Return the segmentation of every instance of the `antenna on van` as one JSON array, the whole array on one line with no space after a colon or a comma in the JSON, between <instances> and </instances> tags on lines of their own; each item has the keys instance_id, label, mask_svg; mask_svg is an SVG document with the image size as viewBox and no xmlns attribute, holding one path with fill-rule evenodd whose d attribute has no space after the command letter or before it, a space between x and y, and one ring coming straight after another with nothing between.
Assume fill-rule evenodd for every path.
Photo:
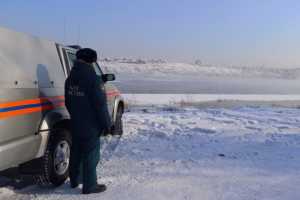
<instances>
[{"instance_id":1,"label":"antenna on van","mask_svg":"<svg viewBox=\"0 0 300 200\"><path fill-rule=\"evenodd\" d=\"M77 39L77 45L81 44L80 43L81 30L80 23L78 26Z\"/></svg>"},{"instance_id":2,"label":"antenna on van","mask_svg":"<svg viewBox=\"0 0 300 200\"><path fill-rule=\"evenodd\" d=\"M63 43L66 44L66 16L64 16L64 25L63 38Z\"/></svg>"}]
</instances>

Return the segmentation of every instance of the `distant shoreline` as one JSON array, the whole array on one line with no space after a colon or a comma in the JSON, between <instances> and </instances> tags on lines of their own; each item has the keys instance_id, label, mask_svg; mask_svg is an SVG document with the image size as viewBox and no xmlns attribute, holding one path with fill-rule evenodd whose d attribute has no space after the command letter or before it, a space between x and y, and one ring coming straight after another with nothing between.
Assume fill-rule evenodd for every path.
<instances>
[{"instance_id":1,"label":"distant shoreline","mask_svg":"<svg viewBox=\"0 0 300 200\"><path fill-rule=\"evenodd\" d=\"M192 95L188 94L123 94L125 101L130 106L186 106L209 107L224 107L247 106L274 106L289 107L298 108L300 105L300 95L229 95L221 94L217 95L203 94L194 94Z\"/></svg>"}]
</instances>

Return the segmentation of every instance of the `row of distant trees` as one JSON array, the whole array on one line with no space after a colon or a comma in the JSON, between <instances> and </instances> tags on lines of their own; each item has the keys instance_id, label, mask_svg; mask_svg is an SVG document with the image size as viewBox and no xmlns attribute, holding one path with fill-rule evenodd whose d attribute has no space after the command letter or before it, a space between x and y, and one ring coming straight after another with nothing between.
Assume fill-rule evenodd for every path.
<instances>
[{"instance_id":1,"label":"row of distant trees","mask_svg":"<svg viewBox=\"0 0 300 200\"><path fill-rule=\"evenodd\" d=\"M165 63L167 62L161 59L155 59L147 60L147 61L142 59L138 59L124 58L105 58L100 61L109 62L117 62L122 63L139 64L154 63L158 64L161 63Z\"/></svg>"},{"instance_id":2,"label":"row of distant trees","mask_svg":"<svg viewBox=\"0 0 300 200\"><path fill-rule=\"evenodd\" d=\"M123 58L107 58L107 57L103 59L100 61L107 62L116 62L121 63L138 64L144 64L148 63L155 64L159 64L168 63L165 60L159 59L144 60L139 58L140 59ZM201 60L200 59L196 59L194 63L196 65L202 66L203 64Z\"/></svg>"}]
</instances>

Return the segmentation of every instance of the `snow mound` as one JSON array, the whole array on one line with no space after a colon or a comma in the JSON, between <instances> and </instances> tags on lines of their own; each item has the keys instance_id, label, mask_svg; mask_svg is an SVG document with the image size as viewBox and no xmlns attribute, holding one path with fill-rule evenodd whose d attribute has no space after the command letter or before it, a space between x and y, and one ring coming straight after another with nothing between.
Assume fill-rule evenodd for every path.
<instances>
[{"instance_id":1,"label":"snow mound","mask_svg":"<svg viewBox=\"0 0 300 200\"><path fill-rule=\"evenodd\" d=\"M6 188L0 188L0 199L3 200L9 200L15 198L16 195L14 191L10 189Z\"/></svg>"}]
</instances>

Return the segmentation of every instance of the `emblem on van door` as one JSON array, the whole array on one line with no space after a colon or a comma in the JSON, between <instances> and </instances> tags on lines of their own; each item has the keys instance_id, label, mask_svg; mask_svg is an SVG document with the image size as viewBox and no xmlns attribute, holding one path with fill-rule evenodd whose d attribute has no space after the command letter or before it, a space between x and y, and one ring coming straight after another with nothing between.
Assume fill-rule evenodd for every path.
<instances>
[{"instance_id":1,"label":"emblem on van door","mask_svg":"<svg viewBox=\"0 0 300 200\"><path fill-rule=\"evenodd\" d=\"M68 91L68 95L73 96L81 97L85 96L85 94L82 90L81 91L79 86L70 86L69 90Z\"/></svg>"}]
</instances>

